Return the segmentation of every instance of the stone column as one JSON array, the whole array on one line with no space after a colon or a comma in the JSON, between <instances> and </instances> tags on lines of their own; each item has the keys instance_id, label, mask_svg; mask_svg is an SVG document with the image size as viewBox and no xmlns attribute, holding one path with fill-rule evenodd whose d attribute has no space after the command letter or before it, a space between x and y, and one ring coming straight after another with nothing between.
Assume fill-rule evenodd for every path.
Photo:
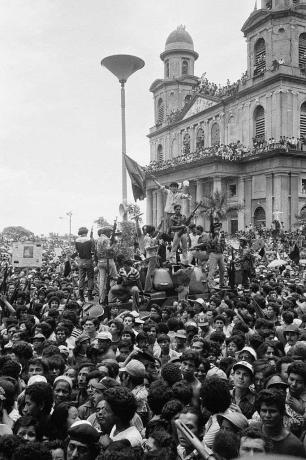
<instances>
[{"instance_id":1,"label":"stone column","mask_svg":"<svg viewBox=\"0 0 306 460\"><path fill-rule=\"evenodd\" d=\"M213 178L213 193L215 193L218 189L221 194L222 188L221 177L217 177L219 176Z\"/></svg>"},{"instance_id":2,"label":"stone column","mask_svg":"<svg viewBox=\"0 0 306 460\"><path fill-rule=\"evenodd\" d=\"M245 207L244 211L245 219L245 225L249 225L253 222L252 209L252 177L246 177L244 183L244 191Z\"/></svg>"},{"instance_id":3,"label":"stone column","mask_svg":"<svg viewBox=\"0 0 306 460\"><path fill-rule=\"evenodd\" d=\"M300 137L300 117L298 116L299 112L298 107L298 93L294 91L292 91L292 110L290 114L292 119L292 123L291 134L286 134L285 132L285 135L292 135L296 137Z\"/></svg>"},{"instance_id":4,"label":"stone column","mask_svg":"<svg viewBox=\"0 0 306 460\"><path fill-rule=\"evenodd\" d=\"M157 216L157 191L153 191L153 215L152 222L154 226L156 226Z\"/></svg>"},{"instance_id":5,"label":"stone column","mask_svg":"<svg viewBox=\"0 0 306 460\"><path fill-rule=\"evenodd\" d=\"M244 207L242 210L238 212L238 230L244 230L245 226L245 177L239 177L238 184L238 202L241 203Z\"/></svg>"},{"instance_id":6,"label":"stone column","mask_svg":"<svg viewBox=\"0 0 306 460\"><path fill-rule=\"evenodd\" d=\"M153 197L152 190L147 190L146 205L146 224L151 225L153 224Z\"/></svg>"},{"instance_id":7,"label":"stone column","mask_svg":"<svg viewBox=\"0 0 306 460\"><path fill-rule=\"evenodd\" d=\"M268 173L267 175L266 173L266 227L270 229L272 222L273 218L272 214L273 210L273 180L272 173Z\"/></svg>"},{"instance_id":8,"label":"stone column","mask_svg":"<svg viewBox=\"0 0 306 460\"><path fill-rule=\"evenodd\" d=\"M289 173L284 172L274 174L275 181L274 184L275 207L274 211L277 212L277 211L282 212L278 216L279 220L284 223L284 229L287 230L289 229ZM274 214L273 219L277 218L277 214Z\"/></svg>"},{"instance_id":9,"label":"stone column","mask_svg":"<svg viewBox=\"0 0 306 460\"><path fill-rule=\"evenodd\" d=\"M163 198L163 194L162 190L158 190L157 193L157 204L156 221L156 225L158 226L164 214L164 207Z\"/></svg>"},{"instance_id":10,"label":"stone column","mask_svg":"<svg viewBox=\"0 0 306 460\"><path fill-rule=\"evenodd\" d=\"M291 172L291 177L290 192L291 196L290 201L291 205L290 208L290 216L291 220L290 224L291 226L291 230L294 230L293 224L296 222L296 217L294 216L298 215L299 211L298 205L299 199L299 175L297 174L292 174Z\"/></svg>"}]
</instances>

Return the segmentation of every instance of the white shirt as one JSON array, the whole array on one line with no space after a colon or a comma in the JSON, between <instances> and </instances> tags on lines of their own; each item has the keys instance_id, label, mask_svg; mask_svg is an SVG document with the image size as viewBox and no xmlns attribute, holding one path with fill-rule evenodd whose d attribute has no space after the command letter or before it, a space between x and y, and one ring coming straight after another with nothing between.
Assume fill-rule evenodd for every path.
<instances>
[{"instance_id":1,"label":"white shirt","mask_svg":"<svg viewBox=\"0 0 306 460\"><path fill-rule=\"evenodd\" d=\"M116 430L116 426L115 424L111 431L110 436L110 437L113 441L117 441L125 439L127 439L130 443L133 448L142 444L142 438L138 430L133 426L132 426L121 432L114 435L114 434Z\"/></svg>"}]
</instances>

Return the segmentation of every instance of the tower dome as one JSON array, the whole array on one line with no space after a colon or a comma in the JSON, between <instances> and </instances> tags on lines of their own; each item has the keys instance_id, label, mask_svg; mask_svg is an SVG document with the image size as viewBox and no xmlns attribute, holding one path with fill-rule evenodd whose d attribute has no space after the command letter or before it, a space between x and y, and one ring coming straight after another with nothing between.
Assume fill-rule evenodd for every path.
<instances>
[{"instance_id":1,"label":"tower dome","mask_svg":"<svg viewBox=\"0 0 306 460\"><path fill-rule=\"evenodd\" d=\"M183 25L179 25L177 29L171 32L166 41L165 47L165 51L175 50L173 49L189 50L194 51L194 46L192 38Z\"/></svg>"}]
</instances>

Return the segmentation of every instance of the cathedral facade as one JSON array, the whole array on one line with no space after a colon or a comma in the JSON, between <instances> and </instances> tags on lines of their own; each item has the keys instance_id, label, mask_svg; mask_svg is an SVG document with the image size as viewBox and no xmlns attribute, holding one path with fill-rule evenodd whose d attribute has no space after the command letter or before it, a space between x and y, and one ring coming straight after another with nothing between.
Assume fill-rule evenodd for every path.
<instances>
[{"instance_id":1,"label":"cathedral facade","mask_svg":"<svg viewBox=\"0 0 306 460\"><path fill-rule=\"evenodd\" d=\"M182 25L170 34L166 42L165 50L160 56L164 66L164 77L153 82L150 89L154 97L155 123L148 135L150 146L151 171L162 185L168 185L174 181L181 183L187 179L192 200L184 200L183 212L186 216L201 198L217 190L226 194L229 205L241 204L243 208L237 212L233 212L223 224L224 230L233 233L250 224L270 227L274 219L279 219L286 230L294 229L297 216L306 211L306 106L306 0L262 0L259 9L254 10L241 28L247 42L247 71L238 82L222 88L208 81L204 75L200 79L194 75L194 64L198 57L191 37ZM147 190L147 223L158 224L162 218L165 198L163 192L158 190L148 173L146 182ZM220 154L220 147L229 145L243 153L238 155ZM196 220L208 230L209 222L200 214Z\"/></svg>"}]
</instances>

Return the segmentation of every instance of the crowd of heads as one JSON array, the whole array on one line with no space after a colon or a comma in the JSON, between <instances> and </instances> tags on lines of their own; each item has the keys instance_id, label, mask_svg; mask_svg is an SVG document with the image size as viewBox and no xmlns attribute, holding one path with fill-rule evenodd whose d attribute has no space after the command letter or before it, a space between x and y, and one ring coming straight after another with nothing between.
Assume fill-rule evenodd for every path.
<instances>
[{"instance_id":1,"label":"crowd of heads","mask_svg":"<svg viewBox=\"0 0 306 460\"><path fill-rule=\"evenodd\" d=\"M7 460L59 460L182 459L197 455L196 437L207 454L219 460L236 458L255 453L273 453L305 456L306 380L306 290L304 285L305 273L303 266L289 260L284 267L269 268L269 262L279 255L285 258L294 237L298 236L302 252L304 235L281 232L276 235L266 230L257 231L250 227L239 235L251 247L265 239L265 254L255 258L255 269L248 286L239 285L234 289L214 290L182 300L167 295L161 303L151 301L145 312L128 311L116 303L110 305L107 313L97 302L83 302L78 293L78 264L71 259L71 270L65 274L66 255L56 256L55 248L60 247L65 252L69 247L64 240L46 240L43 244L43 262L40 268L28 270L14 269L6 262L2 262L2 289L4 277L6 286L1 292L0 355L0 458ZM2 241L2 253L9 252L10 242ZM205 268L195 260L193 268L205 272ZM230 259L230 242L224 257Z\"/></svg>"},{"instance_id":2,"label":"crowd of heads","mask_svg":"<svg viewBox=\"0 0 306 460\"><path fill-rule=\"evenodd\" d=\"M304 138L298 138L282 136L277 142L273 137L266 140L264 136L259 136L253 139L253 148L248 148L241 143L241 141L232 142L227 145L218 143L210 147L205 147L203 142L199 143L195 151L194 152L184 151L181 155L168 159L152 160L148 166L144 167L144 169L147 174L158 171L162 171L176 167L180 165L188 164L203 160L204 159L211 159L215 158L230 161L240 161L247 158L275 150L287 152L290 150L303 150L304 142Z\"/></svg>"}]
</instances>

